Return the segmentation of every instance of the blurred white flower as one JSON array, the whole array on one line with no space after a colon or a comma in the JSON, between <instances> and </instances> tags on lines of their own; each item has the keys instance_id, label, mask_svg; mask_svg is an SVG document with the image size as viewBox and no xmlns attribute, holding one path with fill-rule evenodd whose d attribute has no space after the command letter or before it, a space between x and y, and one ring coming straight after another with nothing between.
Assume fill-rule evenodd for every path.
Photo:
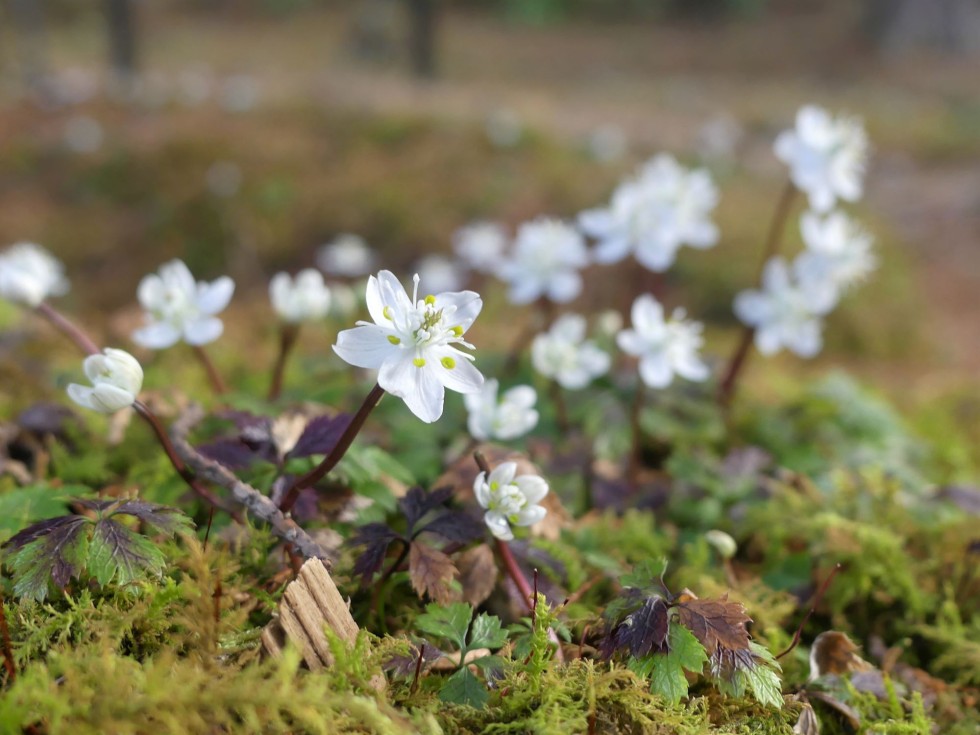
<instances>
[{"instance_id":1,"label":"blurred white flower","mask_svg":"<svg viewBox=\"0 0 980 735\"><path fill-rule=\"evenodd\" d=\"M181 260L174 260L160 267L158 273L145 276L138 285L137 297L145 312L146 325L132 333L132 340L144 348L159 349L170 347L182 339L190 345L200 346L212 342L220 337L223 331L223 323L216 315L228 305L234 291L234 282L228 276L223 276L210 283L196 281L186 265Z\"/></svg>"},{"instance_id":2,"label":"blurred white flower","mask_svg":"<svg viewBox=\"0 0 980 735\"><path fill-rule=\"evenodd\" d=\"M824 109L814 106L805 106L798 111L795 128L781 133L775 141L774 148L777 157L789 166L793 184L808 195L811 208L822 213L829 211L838 199L850 202L857 201L862 195L868 148L867 136L860 121L856 118L841 116L833 117Z\"/></svg>"},{"instance_id":3,"label":"blurred white flower","mask_svg":"<svg viewBox=\"0 0 980 735\"><path fill-rule=\"evenodd\" d=\"M269 292L272 305L278 316L284 321L291 324L322 319L329 312L331 301L330 289L325 285L322 274L316 269L308 268L299 272L294 279L288 273L282 272L276 274L270 281Z\"/></svg>"},{"instance_id":4,"label":"blurred white flower","mask_svg":"<svg viewBox=\"0 0 980 735\"><path fill-rule=\"evenodd\" d=\"M744 132L741 126L733 116L727 113L721 113L707 120L700 129L697 136L697 146L700 157L706 161L718 161L723 162L732 161L735 157L739 144L744 136Z\"/></svg>"},{"instance_id":5,"label":"blurred white flower","mask_svg":"<svg viewBox=\"0 0 980 735\"><path fill-rule=\"evenodd\" d=\"M434 292L453 291L459 291L465 285L466 275L462 268L457 263L442 255L428 255L417 262L415 270L418 274L421 281L426 283L428 289Z\"/></svg>"},{"instance_id":6,"label":"blurred white flower","mask_svg":"<svg viewBox=\"0 0 980 735\"><path fill-rule=\"evenodd\" d=\"M534 408L537 398L536 392L531 386L522 385L513 387L504 392L498 400L499 383L495 378L484 381L482 391L464 396L465 403L468 413L468 430L474 438L481 441L492 440L508 441L524 435L535 427L540 416Z\"/></svg>"},{"instance_id":7,"label":"blurred white flower","mask_svg":"<svg viewBox=\"0 0 980 735\"><path fill-rule=\"evenodd\" d=\"M70 398L81 406L103 413L112 413L132 405L141 389L143 378L143 371L139 362L130 354L122 350L106 348L102 354L90 355L83 361L83 369L92 386L84 386L72 383L67 386L67 392Z\"/></svg>"},{"instance_id":8,"label":"blurred white flower","mask_svg":"<svg viewBox=\"0 0 980 735\"><path fill-rule=\"evenodd\" d=\"M212 94L213 82L211 70L205 67L198 67L182 71L178 76L177 83L177 96L180 103L188 107L197 107L206 101Z\"/></svg>"},{"instance_id":9,"label":"blurred white flower","mask_svg":"<svg viewBox=\"0 0 980 735\"><path fill-rule=\"evenodd\" d=\"M807 358L815 356L822 348L821 317L833 308L834 301L826 289L818 288L794 278L784 260L776 256L765 265L762 281L763 290L746 290L736 296L734 308L736 314L741 321L755 330L755 345L765 355L773 354L784 347L801 357Z\"/></svg>"},{"instance_id":10,"label":"blurred white flower","mask_svg":"<svg viewBox=\"0 0 980 735\"><path fill-rule=\"evenodd\" d=\"M592 380L608 371L611 361L610 356L590 340L586 340L586 321L583 316L576 314L565 314L558 318L549 331L538 335L532 343L532 364L539 373L554 380L564 388L572 390L584 388Z\"/></svg>"},{"instance_id":11,"label":"blurred white flower","mask_svg":"<svg viewBox=\"0 0 980 735\"><path fill-rule=\"evenodd\" d=\"M645 385L654 388L666 388L672 381L675 373L689 380L700 381L708 378L709 370L697 354L703 343L701 334L703 327L700 323L686 320L683 310L675 310L671 318L665 321L663 306L648 294L643 294L634 301L631 311L632 328L624 330L617 335L617 343L624 352L639 358L639 374Z\"/></svg>"},{"instance_id":12,"label":"blurred white flower","mask_svg":"<svg viewBox=\"0 0 980 735\"><path fill-rule=\"evenodd\" d=\"M243 178L241 169L236 163L229 161L217 161L210 166L206 173L206 184L209 191L216 196L223 198L230 198L239 192Z\"/></svg>"},{"instance_id":13,"label":"blurred white flower","mask_svg":"<svg viewBox=\"0 0 980 735\"><path fill-rule=\"evenodd\" d=\"M579 216L579 225L585 233L598 241L592 255L598 263L616 263L632 252L643 267L662 273L673 264L678 249L684 244L700 249L712 247L718 240L718 229L709 218L718 201L718 193L708 172L702 169L690 170L683 168L669 155L659 155L647 163L637 176L620 184L615 191L609 207L584 211Z\"/></svg>"},{"instance_id":14,"label":"blurred white flower","mask_svg":"<svg viewBox=\"0 0 980 735\"><path fill-rule=\"evenodd\" d=\"M499 148L510 148L516 146L523 136L523 125L519 117L513 110L506 108L498 108L490 113L486 121L485 128L488 138L493 145Z\"/></svg>"},{"instance_id":15,"label":"blurred white flower","mask_svg":"<svg viewBox=\"0 0 980 735\"><path fill-rule=\"evenodd\" d=\"M249 111L257 104L259 93L257 84L253 77L245 74L237 74L229 77L222 83L220 105L227 112L241 113Z\"/></svg>"},{"instance_id":16,"label":"blurred white flower","mask_svg":"<svg viewBox=\"0 0 980 735\"><path fill-rule=\"evenodd\" d=\"M490 274L495 273L503 259L508 242L507 236L502 226L496 223L488 222L475 222L459 229L453 234L453 246L457 255L467 266L473 270Z\"/></svg>"},{"instance_id":17,"label":"blurred white flower","mask_svg":"<svg viewBox=\"0 0 980 735\"><path fill-rule=\"evenodd\" d=\"M466 394L479 392L484 382L482 374L470 363L472 356L459 350L456 345L474 349L463 337L481 310L482 301L477 293L470 291L442 293L418 299L419 276L414 279L415 286L411 300L393 273L384 270L368 281L366 297L367 307L374 323L360 321L355 328L340 332L333 350L344 360L353 366L379 370L378 383L385 391L403 399L412 413L429 424L442 416L445 388Z\"/></svg>"},{"instance_id":18,"label":"blurred white flower","mask_svg":"<svg viewBox=\"0 0 980 735\"><path fill-rule=\"evenodd\" d=\"M524 475L516 476L517 466L516 462L503 462L491 471L488 477L486 472L481 472L476 478L473 486L475 497L482 507L486 509L485 522L495 537L505 541L512 540L514 536L511 526L530 526L541 521L548 512L540 503L549 491L548 485L541 477L534 475Z\"/></svg>"},{"instance_id":19,"label":"blurred white flower","mask_svg":"<svg viewBox=\"0 0 980 735\"><path fill-rule=\"evenodd\" d=\"M596 328L598 332L607 337L612 337L623 328L623 316L617 309L606 309L598 314L596 318Z\"/></svg>"},{"instance_id":20,"label":"blurred white flower","mask_svg":"<svg viewBox=\"0 0 980 735\"><path fill-rule=\"evenodd\" d=\"M66 122L64 132L64 139L66 147L74 153L83 154L94 153L102 146L104 139L103 127L98 121L88 115L74 115Z\"/></svg>"},{"instance_id":21,"label":"blurred white flower","mask_svg":"<svg viewBox=\"0 0 980 735\"><path fill-rule=\"evenodd\" d=\"M327 286L331 294L332 311L338 316L343 317L349 317L359 306L360 300L358 294L353 287L346 283L334 281L336 282L330 282Z\"/></svg>"},{"instance_id":22,"label":"blurred white flower","mask_svg":"<svg viewBox=\"0 0 980 735\"><path fill-rule=\"evenodd\" d=\"M801 232L807 249L797 257L794 267L799 278L815 288L827 288L835 303L845 291L866 279L876 268L876 258L872 250L873 238L843 212L835 211L823 218L812 210L801 217Z\"/></svg>"},{"instance_id":23,"label":"blurred white flower","mask_svg":"<svg viewBox=\"0 0 980 735\"><path fill-rule=\"evenodd\" d=\"M704 537L709 544L716 550L723 559L731 559L737 553L737 543L732 536L725 532L717 529L713 529L705 532Z\"/></svg>"},{"instance_id":24,"label":"blurred white flower","mask_svg":"<svg viewBox=\"0 0 980 735\"><path fill-rule=\"evenodd\" d=\"M33 243L22 242L12 245L0 254L0 297L15 303L37 308L47 297L64 295L69 289L69 283L65 277L62 263L43 248Z\"/></svg>"},{"instance_id":25,"label":"blurred white flower","mask_svg":"<svg viewBox=\"0 0 980 735\"><path fill-rule=\"evenodd\" d=\"M496 275L510 285L509 298L514 304L527 304L543 297L559 303L569 302L578 296L582 287L582 279L579 270L588 265L588 252L582 235L574 228L556 219L541 218L522 224L518 231L512 252L499 266Z\"/></svg>"},{"instance_id":26,"label":"blurred white flower","mask_svg":"<svg viewBox=\"0 0 980 735\"><path fill-rule=\"evenodd\" d=\"M337 236L334 240L320 248L316 261L318 267L327 274L348 277L355 277L365 275L372 271L376 264L376 255L361 236L349 233L344 233Z\"/></svg>"}]
</instances>

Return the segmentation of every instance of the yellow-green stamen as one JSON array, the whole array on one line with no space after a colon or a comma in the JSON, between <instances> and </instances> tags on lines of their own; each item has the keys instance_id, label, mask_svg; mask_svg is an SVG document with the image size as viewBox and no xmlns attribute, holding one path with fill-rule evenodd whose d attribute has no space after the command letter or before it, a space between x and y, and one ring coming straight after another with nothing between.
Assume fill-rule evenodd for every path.
<instances>
[{"instance_id":1,"label":"yellow-green stamen","mask_svg":"<svg viewBox=\"0 0 980 735\"><path fill-rule=\"evenodd\" d=\"M451 357L446 356L446 357L441 358L441 364L447 369L451 369L455 368L456 364L455 360Z\"/></svg>"},{"instance_id":2,"label":"yellow-green stamen","mask_svg":"<svg viewBox=\"0 0 980 735\"><path fill-rule=\"evenodd\" d=\"M401 343L401 341L399 337L393 335L389 335L387 338L390 343L394 345L397 345Z\"/></svg>"},{"instance_id":3,"label":"yellow-green stamen","mask_svg":"<svg viewBox=\"0 0 980 735\"><path fill-rule=\"evenodd\" d=\"M457 337L461 337L463 333L463 327L456 325L458 326L454 326L449 330Z\"/></svg>"},{"instance_id":4,"label":"yellow-green stamen","mask_svg":"<svg viewBox=\"0 0 980 735\"><path fill-rule=\"evenodd\" d=\"M424 302L428 305L434 305L436 300L434 295L429 295L425 296Z\"/></svg>"},{"instance_id":5,"label":"yellow-green stamen","mask_svg":"<svg viewBox=\"0 0 980 735\"><path fill-rule=\"evenodd\" d=\"M421 368L425 366L426 362L424 358L414 358L413 363L417 368Z\"/></svg>"},{"instance_id":6,"label":"yellow-green stamen","mask_svg":"<svg viewBox=\"0 0 980 735\"><path fill-rule=\"evenodd\" d=\"M390 306L384 306L382 314L387 319L392 321L391 310Z\"/></svg>"}]
</instances>

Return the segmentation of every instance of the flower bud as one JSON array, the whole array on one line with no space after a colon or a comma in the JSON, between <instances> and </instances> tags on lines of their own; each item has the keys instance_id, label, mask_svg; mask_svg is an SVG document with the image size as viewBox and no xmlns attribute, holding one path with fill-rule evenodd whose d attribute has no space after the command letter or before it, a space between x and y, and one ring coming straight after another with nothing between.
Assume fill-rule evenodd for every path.
<instances>
[{"instance_id":1,"label":"flower bud","mask_svg":"<svg viewBox=\"0 0 980 735\"><path fill-rule=\"evenodd\" d=\"M729 534L721 530L713 529L703 534L706 540L719 554L724 559L730 559L737 553L737 543Z\"/></svg>"},{"instance_id":2,"label":"flower bud","mask_svg":"<svg viewBox=\"0 0 980 735\"><path fill-rule=\"evenodd\" d=\"M101 413L112 413L132 405L141 389L143 378L143 370L138 361L130 354L122 350L107 348L101 355L91 355L84 360L83 368L93 387L71 384L67 388L68 396L78 404Z\"/></svg>"}]
</instances>

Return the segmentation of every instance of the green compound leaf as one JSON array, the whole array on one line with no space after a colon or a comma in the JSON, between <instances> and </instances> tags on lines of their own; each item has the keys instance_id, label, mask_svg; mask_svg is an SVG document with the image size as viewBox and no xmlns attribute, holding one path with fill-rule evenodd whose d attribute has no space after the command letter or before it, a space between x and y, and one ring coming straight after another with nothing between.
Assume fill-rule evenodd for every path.
<instances>
[{"instance_id":1,"label":"green compound leaf","mask_svg":"<svg viewBox=\"0 0 980 735\"><path fill-rule=\"evenodd\" d=\"M96 523L90 545L87 566L88 571L100 585L105 586L114 580L121 585L126 585L150 575L160 577L165 567L165 557L158 547L147 538L107 518L102 518Z\"/></svg>"},{"instance_id":2,"label":"green compound leaf","mask_svg":"<svg viewBox=\"0 0 980 735\"><path fill-rule=\"evenodd\" d=\"M686 669L695 673L700 673L708 659L705 649L691 632L677 623L672 623L669 628L667 641L669 650L667 654L656 653L630 661L629 667L639 675L650 679L651 691L662 696L666 700L675 704L688 694L688 684L684 671Z\"/></svg>"},{"instance_id":3,"label":"green compound leaf","mask_svg":"<svg viewBox=\"0 0 980 735\"><path fill-rule=\"evenodd\" d=\"M470 633L469 649L483 648L496 649L504 645L508 639L507 631L502 629L500 620L495 616L484 613L474 619Z\"/></svg>"},{"instance_id":4,"label":"green compound leaf","mask_svg":"<svg viewBox=\"0 0 980 735\"><path fill-rule=\"evenodd\" d=\"M760 703L778 708L782 707L784 702L781 692L781 682L778 675L781 668L768 649L754 642L750 642L750 650L760 659L755 666L744 670L744 674L755 697Z\"/></svg>"},{"instance_id":5,"label":"green compound leaf","mask_svg":"<svg viewBox=\"0 0 980 735\"><path fill-rule=\"evenodd\" d=\"M453 643L458 650L462 651L466 650L466 635L472 615L472 607L465 603L456 603L445 606L433 603L426 606L426 612L416 618L416 625L419 630L430 635L447 639Z\"/></svg>"},{"instance_id":6,"label":"green compound leaf","mask_svg":"<svg viewBox=\"0 0 980 735\"><path fill-rule=\"evenodd\" d=\"M63 589L72 577L78 577L84 565L88 538L85 531L92 521L82 516L63 516L43 521L20 532L4 544L4 548L16 549L8 562L13 574L15 595L43 602L49 592L49 581L53 581L59 589Z\"/></svg>"},{"instance_id":7,"label":"green compound leaf","mask_svg":"<svg viewBox=\"0 0 980 735\"><path fill-rule=\"evenodd\" d=\"M450 677L443 686L439 693L439 698L443 701L455 704L466 705L479 709L483 709L489 700L489 694L485 686L467 667L463 667Z\"/></svg>"}]
</instances>

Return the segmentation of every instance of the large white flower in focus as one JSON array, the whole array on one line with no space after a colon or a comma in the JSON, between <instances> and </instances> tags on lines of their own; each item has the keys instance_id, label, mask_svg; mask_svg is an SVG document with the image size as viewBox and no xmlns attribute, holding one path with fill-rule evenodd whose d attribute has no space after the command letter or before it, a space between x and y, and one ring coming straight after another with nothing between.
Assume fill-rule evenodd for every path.
<instances>
[{"instance_id":1,"label":"large white flower in focus","mask_svg":"<svg viewBox=\"0 0 980 735\"><path fill-rule=\"evenodd\" d=\"M453 246L456 254L465 265L475 271L491 274L495 273L503 260L508 241L506 233L500 224L489 222L476 222L459 229L453 234Z\"/></svg>"},{"instance_id":2,"label":"large white flower in focus","mask_svg":"<svg viewBox=\"0 0 980 735\"><path fill-rule=\"evenodd\" d=\"M72 383L67 386L67 393L72 400L84 407L103 413L113 413L133 404L142 386L143 372L141 365L133 356L122 350L107 348L102 353L86 357L83 363L83 369L92 386L84 386Z\"/></svg>"},{"instance_id":3,"label":"large white flower in focus","mask_svg":"<svg viewBox=\"0 0 980 735\"><path fill-rule=\"evenodd\" d=\"M583 236L573 227L556 219L540 218L520 226L511 255L498 267L497 276L510 284L509 299L516 304L527 304L543 297L558 303L569 302L578 296L582 287L582 279L579 270L588 265L588 253Z\"/></svg>"},{"instance_id":4,"label":"large white flower in focus","mask_svg":"<svg viewBox=\"0 0 980 735\"><path fill-rule=\"evenodd\" d=\"M829 291L829 297L836 301L845 291L866 279L876 268L877 260L872 249L873 238L843 212L835 211L824 217L814 212L807 212L801 218L801 232L807 249L797 257L794 267L799 278L813 288L821 288Z\"/></svg>"},{"instance_id":5,"label":"large white flower in focus","mask_svg":"<svg viewBox=\"0 0 980 735\"><path fill-rule=\"evenodd\" d=\"M234 283L230 277L223 276L210 283L196 281L186 265L181 260L174 260L160 267L158 273L145 276L138 285L137 297L145 312L146 325L132 333L132 340L143 347L151 349L164 349L182 340L191 345L200 346L217 340L223 332L223 322L215 316L226 308L234 291Z\"/></svg>"},{"instance_id":6,"label":"large white flower in focus","mask_svg":"<svg viewBox=\"0 0 980 735\"><path fill-rule=\"evenodd\" d=\"M861 197L868 153L867 137L861 122L854 118L842 116L833 117L824 109L814 106L805 106L798 111L795 128L782 132L775 141L774 148L776 155L790 167L791 180L796 187L807 194L812 208L821 213L828 212L839 198L852 203Z\"/></svg>"},{"instance_id":7,"label":"large white flower in focus","mask_svg":"<svg viewBox=\"0 0 980 735\"><path fill-rule=\"evenodd\" d=\"M615 263L632 253L644 267L657 272L665 271L673 264L678 250L685 244L700 249L712 247L718 240L718 229L711 219L711 213L718 203L718 192L708 172L704 169L688 170L668 155L658 155L644 166L637 176L620 184L607 208L588 210L579 214L579 225L585 233L598 241L592 255L598 263Z\"/></svg>"},{"instance_id":8,"label":"large white flower in focus","mask_svg":"<svg viewBox=\"0 0 980 735\"><path fill-rule=\"evenodd\" d=\"M491 471L489 477L484 471L478 475L474 483L474 494L481 506L486 509L485 520L493 535L502 540L507 541L514 538L511 526L530 526L541 521L548 512L540 503L549 491L548 485L541 477L534 475L524 475L516 476L517 466L515 462L504 462Z\"/></svg>"},{"instance_id":9,"label":"large white flower in focus","mask_svg":"<svg viewBox=\"0 0 980 735\"><path fill-rule=\"evenodd\" d=\"M755 330L755 345L765 355L774 354L784 347L801 357L808 358L815 356L822 348L821 317L833 308L834 300L826 289L814 288L794 277L783 258L775 257L765 265L762 281L763 290L748 290L737 294L734 305L735 313L741 321Z\"/></svg>"},{"instance_id":10,"label":"large white flower in focus","mask_svg":"<svg viewBox=\"0 0 980 735\"><path fill-rule=\"evenodd\" d=\"M468 413L468 430L475 439L482 441L491 440L508 441L524 435L535 427L539 418L538 411L534 408L537 398L536 392L531 386L521 385L510 388L498 398L499 382L495 379L485 380L482 391L464 396L465 403Z\"/></svg>"},{"instance_id":11,"label":"large white flower in focus","mask_svg":"<svg viewBox=\"0 0 980 735\"><path fill-rule=\"evenodd\" d=\"M683 310L675 310L670 319L665 321L663 306L648 294L643 294L634 301L631 311L632 328L621 331L617 336L617 343L624 352L639 358L639 374L645 384L653 388L665 388L671 383L675 373L691 381L700 381L708 378L709 370L697 353L703 345L702 324L685 319Z\"/></svg>"},{"instance_id":12,"label":"large white flower in focus","mask_svg":"<svg viewBox=\"0 0 980 735\"><path fill-rule=\"evenodd\" d=\"M576 314L565 314L558 318L549 331L538 335L532 343L532 363L535 369L544 376L552 379L566 389L575 390L586 387L592 380L608 371L611 361L611 357L592 341L586 339L586 321L583 316Z\"/></svg>"},{"instance_id":13,"label":"large white flower in focus","mask_svg":"<svg viewBox=\"0 0 980 735\"><path fill-rule=\"evenodd\" d=\"M274 310L281 320L290 324L296 324L306 321L314 321L324 318L329 312L331 304L331 292L324 282L321 272L311 267L299 272L294 279L286 272L277 273L271 280L269 287L270 300Z\"/></svg>"},{"instance_id":14,"label":"large white flower in focus","mask_svg":"<svg viewBox=\"0 0 980 735\"><path fill-rule=\"evenodd\" d=\"M383 271L369 278L366 295L367 306L374 323L359 321L357 327L340 332L333 349L343 359L354 366L378 370L378 385L386 391L403 399L410 410L420 419L431 424L442 415L446 388L465 394L480 392L484 381L482 374L471 364L472 356L459 350L457 346L474 349L463 337L483 307L481 297L473 291L450 292L418 298L419 278L415 276L415 287L411 299L394 274Z\"/></svg>"},{"instance_id":15,"label":"large white flower in focus","mask_svg":"<svg viewBox=\"0 0 980 735\"><path fill-rule=\"evenodd\" d=\"M0 254L0 297L10 301L33 308L38 306L50 296L61 296L69 290L69 284L64 275L62 263L42 247L32 243L22 242L13 245Z\"/></svg>"}]
</instances>

